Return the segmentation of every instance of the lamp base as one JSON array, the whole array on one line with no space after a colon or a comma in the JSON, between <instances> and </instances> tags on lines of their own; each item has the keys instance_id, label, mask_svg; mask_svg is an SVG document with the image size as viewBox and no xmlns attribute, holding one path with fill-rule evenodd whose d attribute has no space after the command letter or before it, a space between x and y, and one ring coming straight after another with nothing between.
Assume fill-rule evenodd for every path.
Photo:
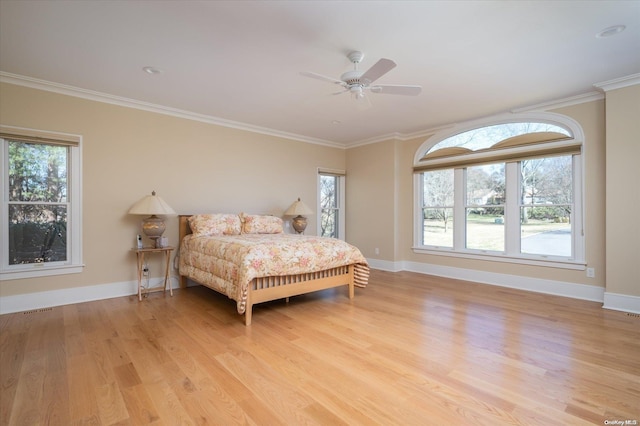
<instances>
[{"instance_id":1,"label":"lamp base","mask_svg":"<svg viewBox=\"0 0 640 426\"><path fill-rule=\"evenodd\" d=\"M292 219L292 225L296 233L300 234L304 233L305 230L307 225L307 218L300 215L298 215Z\"/></svg>"},{"instance_id":2,"label":"lamp base","mask_svg":"<svg viewBox=\"0 0 640 426\"><path fill-rule=\"evenodd\" d=\"M142 227L143 232L149 239L153 240L154 244L154 248L159 248L160 238L164 232L166 228L164 221L159 216L153 215L143 220Z\"/></svg>"}]
</instances>

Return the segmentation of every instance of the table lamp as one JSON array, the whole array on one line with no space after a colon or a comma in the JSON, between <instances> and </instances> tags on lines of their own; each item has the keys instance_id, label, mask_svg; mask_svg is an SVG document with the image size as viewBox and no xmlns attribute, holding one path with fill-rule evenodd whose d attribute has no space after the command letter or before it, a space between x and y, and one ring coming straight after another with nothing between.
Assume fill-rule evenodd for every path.
<instances>
[{"instance_id":1,"label":"table lamp","mask_svg":"<svg viewBox=\"0 0 640 426\"><path fill-rule=\"evenodd\" d=\"M284 215L289 216L295 216L292 220L292 225L295 230L298 234L302 234L305 230L307 225L307 218L303 216L313 214L313 211L303 202L299 198L285 211Z\"/></svg>"},{"instance_id":2,"label":"table lamp","mask_svg":"<svg viewBox=\"0 0 640 426\"><path fill-rule=\"evenodd\" d=\"M159 215L176 215L176 213L161 197L157 196L154 190L151 195L145 196L131 207L128 212L129 214L144 215L151 215L142 221L142 228L143 232L146 236L154 241L154 247L159 249L159 240L166 228L164 221Z\"/></svg>"}]
</instances>

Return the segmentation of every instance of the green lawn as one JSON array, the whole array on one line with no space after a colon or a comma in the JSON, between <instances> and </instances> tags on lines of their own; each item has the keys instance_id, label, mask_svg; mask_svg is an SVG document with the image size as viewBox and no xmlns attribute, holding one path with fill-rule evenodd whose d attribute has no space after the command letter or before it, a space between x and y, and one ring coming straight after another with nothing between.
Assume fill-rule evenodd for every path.
<instances>
[{"instance_id":1,"label":"green lawn","mask_svg":"<svg viewBox=\"0 0 640 426\"><path fill-rule=\"evenodd\" d=\"M504 224L500 223L496 223L496 219L502 219L502 216L486 215L469 215L467 223L467 248L500 251L504 250ZM443 221L427 220L424 227L424 236L425 244L447 247L452 247L453 243L453 221L449 221L446 232ZM521 229L523 238L531 236L540 233L556 230L565 229L570 225L566 223L558 223L548 220L529 220L528 224L522 224Z\"/></svg>"}]
</instances>

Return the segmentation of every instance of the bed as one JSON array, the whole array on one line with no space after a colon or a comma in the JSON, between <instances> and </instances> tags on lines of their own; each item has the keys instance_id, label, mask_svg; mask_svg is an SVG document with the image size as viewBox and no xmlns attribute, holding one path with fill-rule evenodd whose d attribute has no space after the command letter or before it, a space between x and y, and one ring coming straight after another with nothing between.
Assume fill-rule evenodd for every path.
<instances>
[{"instance_id":1,"label":"bed","mask_svg":"<svg viewBox=\"0 0 640 426\"><path fill-rule=\"evenodd\" d=\"M357 248L338 239L283 233L282 219L272 216L261 215L208 214L204 215L179 215L179 270L181 287L186 287L188 279L223 294L236 301L237 311L245 316L245 326L252 323L252 309L255 304L289 297L340 286L348 286L348 296L353 299L356 287L366 287L370 271L366 260Z\"/></svg>"}]
</instances>

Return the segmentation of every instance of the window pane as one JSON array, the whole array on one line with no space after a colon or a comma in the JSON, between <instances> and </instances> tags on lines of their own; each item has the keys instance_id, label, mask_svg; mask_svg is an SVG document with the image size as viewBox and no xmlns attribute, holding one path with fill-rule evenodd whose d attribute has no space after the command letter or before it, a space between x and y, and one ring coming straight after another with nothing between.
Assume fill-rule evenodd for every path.
<instances>
[{"instance_id":1,"label":"window pane","mask_svg":"<svg viewBox=\"0 0 640 426\"><path fill-rule=\"evenodd\" d=\"M522 186L521 191L522 198L521 203L523 205L571 204L573 197L573 182L572 157L568 155L567 156L549 157L522 161L520 164Z\"/></svg>"},{"instance_id":2,"label":"window pane","mask_svg":"<svg viewBox=\"0 0 640 426\"><path fill-rule=\"evenodd\" d=\"M338 238L338 210L332 209L322 209L321 214L321 237L329 237Z\"/></svg>"},{"instance_id":3,"label":"window pane","mask_svg":"<svg viewBox=\"0 0 640 426\"><path fill-rule=\"evenodd\" d=\"M444 247L453 247L453 215L454 193L454 169L445 169L426 172L423 173L423 244L428 245Z\"/></svg>"},{"instance_id":4,"label":"window pane","mask_svg":"<svg viewBox=\"0 0 640 426\"><path fill-rule=\"evenodd\" d=\"M570 222L570 218L571 206L546 206L542 207L521 207L521 253L569 257L572 255L572 228Z\"/></svg>"},{"instance_id":5,"label":"window pane","mask_svg":"<svg viewBox=\"0 0 640 426\"><path fill-rule=\"evenodd\" d=\"M472 249L494 251L504 251L505 238L504 219L504 207L493 207L485 210L480 215L475 208L467 208L466 247Z\"/></svg>"},{"instance_id":6,"label":"window pane","mask_svg":"<svg viewBox=\"0 0 640 426\"><path fill-rule=\"evenodd\" d=\"M337 176L325 175L320 175L320 188L321 208L325 209L330 208L337 208L337 198L338 194L337 187L337 183L338 179Z\"/></svg>"},{"instance_id":7,"label":"window pane","mask_svg":"<svg viewBox=\"0 0 640 426\"><path fill-rule=\"evenodd\" d=\"M9 265L63 261L67 261L67 207L63 205L18 204L9 206Z\"/></svg>"},{"instance_id":8,"label":"window pane","mask_svg":"<svg viewBox=\"0 0 640 426\"><path fill-rule=\"evenodd\" d=\"M504 251L505 238L504 219L505 187L505 163L493 164L468 167L465 174L466 178L466 248L471 249L495 251Z\"/></svg>"},{"instance_id":9,"label":"window pane","mask_svg":"<svg viewBox=\"0 0 640 426\"><path fill-rule=\"evenodd\" d=\"M470 167L466 170L466 199L467 207L475 206L481 211L486 206L504 205L505 199L505 163L494 164Z\"/></svg>"},{"instance_id":10,"label":"window pane","mask_svg":"<svg viewBox=\"0 0 640 426\"><path fill-rule=\"evenodd\" d=\"M521 235L521 253L568 257L572 256L572 228L570 222L573 195L572 168L572 156L558 156L522 161L520 165L521 175L521 205L520 209Z\"/></svg>"},{"instance_id":11,"label":"window pane","mask_svg":"<svg viewBox=\"0 0 640 426\"><path fill-rule=\"evenodd\" d=\"M441 208L439 209L423 209L423 244L427 245L443 247L453 247L453 208Z\"/></svg>"},{"instance_id":12,"label":"window pane","mask_svg":"<svg viewBox=\"0 0 640 426\"><path fill-rule=\"evenodd\" d=\"M9 149L9 170L8 191L9 201L52 202L66 202L67 194L67 160L68 148L63 146L27 143L18 141L8 141Z\"/></svg>"},{"instance_id":13,"label":"window pane","mask_svg":"<svg viewBox=\"0 0 640 426\"><path fill-rule=\"evenodd\" d=\"M454 147L463 147L475 151L481 149L486 149L503 140L512 137L535 132L555 132L570 135L569 131L561 127L547 123L525 122L520 123L508 123L484 127L461 133L448 138L438 143L428 150L427 153L436 151L443 148Z\"/></svg>"},{"instance_id":14,"label":"window pane","mask_svg":"<svg viewBox=\"0 0 640 426\"><path fill-rule=\"evenodd\" d=\"M454 200L454 173L453 169L448 169L425 172L423 174L423 186L424 190L423 203L423 207L452 207Z\"/></svg>"},{"instance_id":15,"label":"window pane","mask_svg":"<svg viewBox=\"0 0 640 426\"><path fill-rule=\"evenodd\" d=\"M320 223L320 235L324 237L329 237L338 238L338 217L339 211L337 210L338 206L338 177L331 175L320 175L320 204L321 208Z\"/></svg>"}]
</instances>

